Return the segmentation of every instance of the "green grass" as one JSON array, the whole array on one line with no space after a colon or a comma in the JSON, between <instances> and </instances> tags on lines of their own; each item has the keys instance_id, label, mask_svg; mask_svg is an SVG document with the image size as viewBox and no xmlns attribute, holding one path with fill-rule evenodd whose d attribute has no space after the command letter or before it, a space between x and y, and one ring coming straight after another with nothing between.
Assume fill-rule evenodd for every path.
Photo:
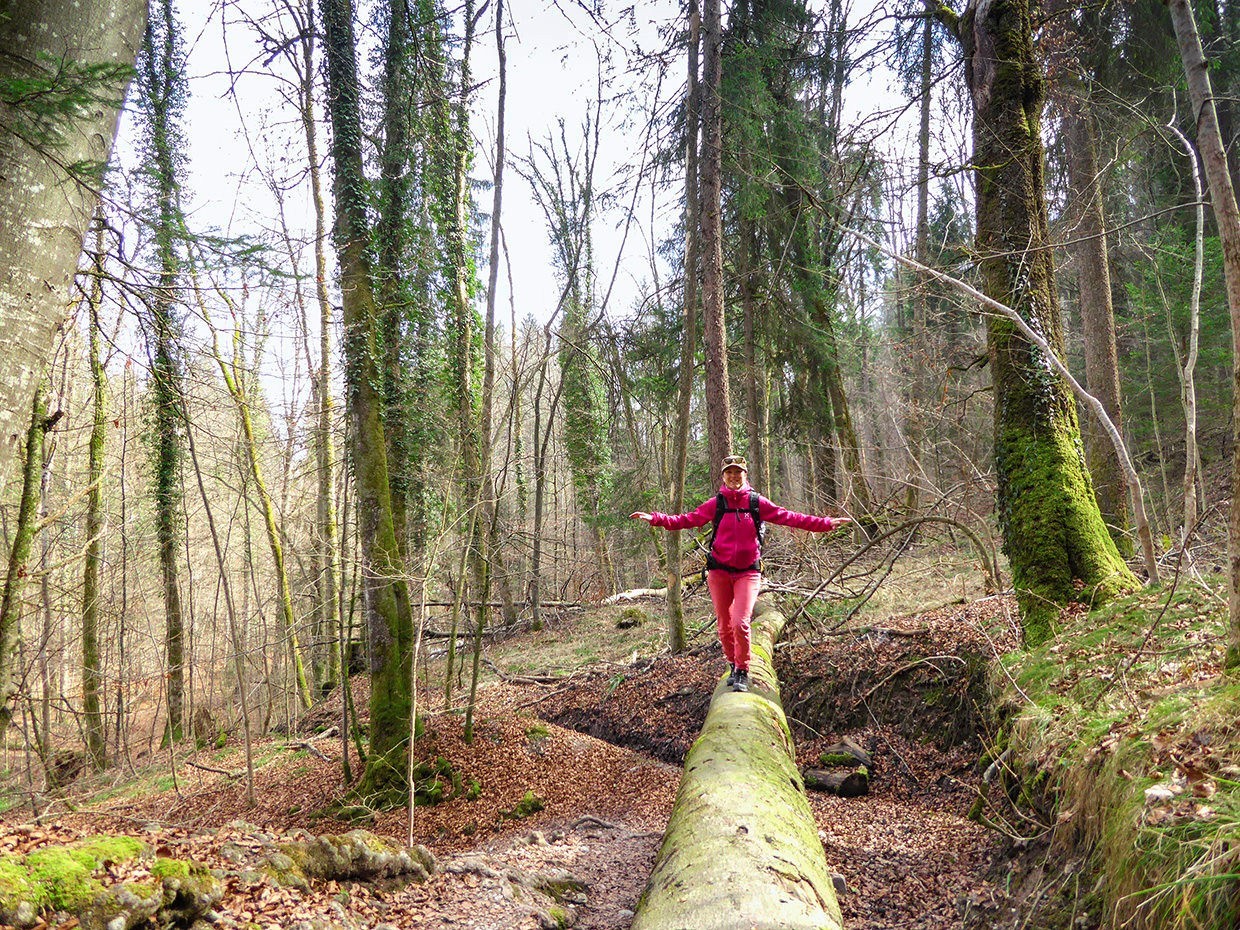
<instances>
[{"instance_id":1,"label":"green grass","mask_svg":"<svg viewBox=\"0 0 1240 930\"><path fill-rule=\"evenodd\" d=\"M1023 693L1018 693L1001 673L996 677L1010 715L1006 723L1007 742L1026 766L1020 776L1019 795L1048 812L1056 842L1071 855L1090 856L1102 873L1099 913L1107 926L1169 930L1240 926L1240 724L1240 683L1218 675L1226 632L1226 609L1209 591L1189 586L1168 599L1168 591L1146 591L1101 609L1069 619L1051 640L1035 649L1005 657L1004 664ZM1147 799L1146 789L1158 785L1175 792L1169 800Z\"/></svg>"}]
</instances>

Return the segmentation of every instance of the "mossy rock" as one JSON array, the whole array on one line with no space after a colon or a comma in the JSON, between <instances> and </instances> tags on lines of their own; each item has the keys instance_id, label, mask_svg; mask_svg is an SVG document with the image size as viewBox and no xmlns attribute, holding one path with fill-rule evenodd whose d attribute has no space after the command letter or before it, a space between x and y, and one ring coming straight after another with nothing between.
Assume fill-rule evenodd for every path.
<instances>
[{"instance_id":1,"label":"mossy rock","mask_svg":"<svg viewBox=\"0 0 1240 930\"><path fill-rule=\"evenodd\" d=\"M280 844L267 854L264 870L280 884L308 891L310 879L343 881L348 880L369 881L386 878L404 878L421 882L434 874L436 867L434 856L423 846L404 848L390 841L363 830L354 830L341 835L313 837Z\"/></svg>"},{"instance_id":2,"label":"mossy rock","mask_svg":"<svg viewBox=\"0 0 1240 930\"><path fill-rule=\"evenodd\" d=\"M639 607L635 606L628 606L621 611L615 625L617 629L628 629L640 627L646 623L650 618L646 611Z\"/></svg>"},{"instance_id":3,"label":"mossy rock","mask_svg":"<svg viewBox=\"0 0 1240 930\"><path fill-rule=\"evenodd\" d=\"M822 753L820 756L820 763L825 767L840 766L853 767L856 763L856 759L852 754L846 753Z\"/></svg>"},{"instance_id":4,"label":"mossy rock","mask_svg":"<svg viewBox=\"0 0 1240 930\"><path fill-rule=\"evenodd\" d=\"M127 930L150 922L190 924L222 899L225 888L209 869L199 863L159 857L150 866L150 879L105 886L97 875L107 866L151 856L150 846L129 836L100 836L60 847L44 847L18 859L0 861L0 922L20 927L35 926L40 911L53 910L75 914L84 930Z\"/></svg>"},{"instance_id":5,"label":"mossy rock","mask_svg":"<svg viewBox=\"0 0 1240 930\"><path fill-rule=\"evenodd\" d=\"M149 855L149 847L140 841L127 836L100 836L65 846L40 848L18 859L6 859L0 862L0 922L23 926L32 925L38 912L47 909L76 911L86 906L105 890L94 874L106 866Z\"/></svg>"}]
</instances>

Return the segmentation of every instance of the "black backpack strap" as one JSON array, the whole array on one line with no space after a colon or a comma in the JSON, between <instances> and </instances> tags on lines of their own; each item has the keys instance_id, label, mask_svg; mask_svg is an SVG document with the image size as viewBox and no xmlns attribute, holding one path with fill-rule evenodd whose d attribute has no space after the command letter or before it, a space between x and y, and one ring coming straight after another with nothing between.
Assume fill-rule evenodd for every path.
<instances>
[{"instance_id":1,"label":"black backpack strap","mask_svg":"<svg viewBox=\"0 0 1240 930\"><path fill-rule=\"evenodd\" d=\"M724 515L727 511L727 505L725 497L723 493L719 492L716 498L716 509L713 518L713 527L711 537L707 548L708 556L708 562L713 560L713 549L717 532Z\"/></svg>"},{"instance_id":2,"label":"black backpack strap","mask_svg":"<svg viewBox=\"0 0 1240 930\"><path fill-rule=\"evenodd\" d=\"M759 549L759 556L764 540L764 535L765 527L760 516L760 496L756 490L751 490L749 498L749 508L752 520L755 528Z\"/></svg>"}]
</instances>

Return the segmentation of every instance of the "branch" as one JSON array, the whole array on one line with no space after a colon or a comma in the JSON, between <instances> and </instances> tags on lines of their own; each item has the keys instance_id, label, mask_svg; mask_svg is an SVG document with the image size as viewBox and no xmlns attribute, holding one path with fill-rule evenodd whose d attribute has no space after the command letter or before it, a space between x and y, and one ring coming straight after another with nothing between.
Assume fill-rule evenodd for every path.
<instances>
[{"instance_id":1,"label":"branch","mask_svg":"<svg viewBox=\"0 0 1240 930\"><path fill-rule=\"evenodd\" d=\"M1079 383L1056 353L1042 336L1033 330L1017 311L987 295L961 280L896 252L867 235L844 226L844 231L909 269L929 276L973 298L1013 323L1022 334L1040 350L1057 373L1066 380L1080 401L1090 409L1108 434L1125 475L1143 552L1149 583L1158 584L1159 573L1145 511L1142 491L1138 475L1121 435L1102 403Z\"/></svg>"}]
</instances>

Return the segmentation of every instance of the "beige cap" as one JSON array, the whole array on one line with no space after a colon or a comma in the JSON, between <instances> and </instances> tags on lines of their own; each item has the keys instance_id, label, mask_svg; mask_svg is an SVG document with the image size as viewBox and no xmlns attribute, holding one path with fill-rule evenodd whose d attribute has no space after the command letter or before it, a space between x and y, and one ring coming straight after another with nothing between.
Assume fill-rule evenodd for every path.
<instances>
[{"instance_id":1,"label":"beige cap","mask_svg":"<svg viewBox=\"0 0 1240 930\"><path fill-rule=\"evenodd\" d=\"M744 456L738 455L728 455L722 460L721 469L721 473L730 468L738 468L747 473L747 462Z\"/></svg>"}]
</instances>

